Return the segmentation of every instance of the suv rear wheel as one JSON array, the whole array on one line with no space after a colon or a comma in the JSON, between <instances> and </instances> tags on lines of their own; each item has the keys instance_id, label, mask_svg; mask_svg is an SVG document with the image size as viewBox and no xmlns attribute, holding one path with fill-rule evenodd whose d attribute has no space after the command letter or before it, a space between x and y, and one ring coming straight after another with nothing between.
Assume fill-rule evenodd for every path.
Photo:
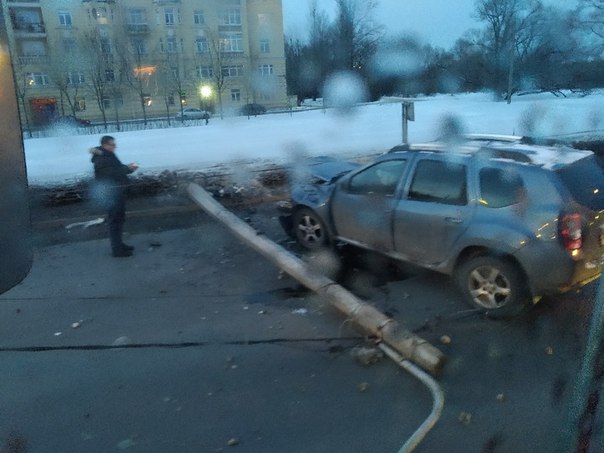
<instances>
[{"instance_id":1,"label":"suv rear wheel","mask_svg":"<svg viewBox=\"0 0 604 453\"><path fill-rule=\"evenodd\" d=\"M517 315L526 308L530 299L524 276L514 264L490 256L481 256L469 260L461 265L457 270L455 275L456 281L466 301L472 306L486 313L492 317L511 317Z\"/></svg>"},{"instance_id":2,"label":"suv rear wheel","mask_svg":"<svg viewBox=\"0 0 604 453\"><path fill-rule=\"evenodd\" d=\"M319 216L313 211L307 208L301 208L294 213L293 220L293 227L295 236L299 244L308 249L315 250L327 245L328 239L326 228Z\"/></svg>"}]
</instances>

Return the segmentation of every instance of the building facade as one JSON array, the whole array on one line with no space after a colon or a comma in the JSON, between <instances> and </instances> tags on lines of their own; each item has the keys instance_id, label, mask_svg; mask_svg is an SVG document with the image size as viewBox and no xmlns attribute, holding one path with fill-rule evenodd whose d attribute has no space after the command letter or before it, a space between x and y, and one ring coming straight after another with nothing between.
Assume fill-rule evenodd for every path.
<instances>
[{"instance_id":1,"label":"building facade","mask_svg":"<svg viewBox=\"0 0 604 453\"><path fill-rule=\"evenodd\" d=\"M226 114L238 112L244 104L257 103L269 108L287 105L282 7L280 0L1 0L4 11L24 124L36 126L45 124L60 116L73 116L94 121L108 121L173 116L184 107L194 107Z\"/></svg>"}]
</instances>

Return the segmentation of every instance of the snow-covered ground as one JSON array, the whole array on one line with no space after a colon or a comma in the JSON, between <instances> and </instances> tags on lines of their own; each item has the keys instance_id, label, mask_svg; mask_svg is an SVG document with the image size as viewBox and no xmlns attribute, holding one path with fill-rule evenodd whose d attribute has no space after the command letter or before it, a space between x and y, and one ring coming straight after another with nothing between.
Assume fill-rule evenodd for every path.
<instances>
[{"instance_id":1,"label":"snow-covered ground","mask_svg":"<svg viewBox=\"0 0 604 453\"><path fill-rule=\"evenodd\" d=\"M241 117L212 120L208 126L117 133L118 153L123 162L137 162L145 174L167 170L199 170L218 164L252 160L287 161L295 153L303 152L315 155L370 154L384 151L401 142L401 104L383 103L361 105L349 112L315 110L290 114L267 115L249 119ZM586 97L572 96L564 98L545 93L515 97L511 105L494 101L491 94L483 93L457 95L443 95L418 99L415 108L416 121L409 124L410 141L415 143L433 140L439 135L439 124L446 115L456 115L464 125L467 133L479 133L548 135L563 135L604 128L604 89ZM97 145L100 136L84 135L25 140L25 149L30 185L55 185L91 176L92 170L88 148Z\"/></svg>"}]
</instances>

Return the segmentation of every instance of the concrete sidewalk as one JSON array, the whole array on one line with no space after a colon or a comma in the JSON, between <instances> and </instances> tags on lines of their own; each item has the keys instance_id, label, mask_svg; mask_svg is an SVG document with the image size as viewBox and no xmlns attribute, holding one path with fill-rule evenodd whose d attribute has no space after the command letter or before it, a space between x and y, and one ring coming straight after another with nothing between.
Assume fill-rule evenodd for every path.
<instances>
[{"instance_id":1,"label":"concrete sidewalk","mask_svg":"<svg viewBox=\"0 0 604 453\"><path fill-rule=\"evenodd\" d=\"M429 412L431 401L425 389L387 360L367 369L356 364L347 351L362 341L339 316L324 307L320 301L298 290L296 283L280 276L279 271L239 243L208 219L199 228L137 235L128 239L137 249L134 258L119 260L110 257L107 241L76 242L37 250L33 271L25 282L0 297L0 358L4 372L0 389L0 446L10 438L27 442L29 452L211 452L231 449L249 452L395 452ZM237 446L228 446L229 439L237 439ZM369 384L365 391L358 390L361 383Z\"/></svg>"}]
</instances>

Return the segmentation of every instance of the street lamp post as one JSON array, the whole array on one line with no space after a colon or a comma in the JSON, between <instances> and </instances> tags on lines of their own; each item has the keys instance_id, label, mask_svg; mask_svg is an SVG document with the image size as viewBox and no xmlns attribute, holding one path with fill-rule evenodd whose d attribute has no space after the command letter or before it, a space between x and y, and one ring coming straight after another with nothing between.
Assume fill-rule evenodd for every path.
<instances>
[{"instance_id":1,"label":"street lamp post","mask_svg":"<svg viewBox=\"0 0 604 453\"><path fill-rule=\"evenodd\" d=\"M202 110L206 111L207 109L207 101L212 95L212 89L210 86L206 85L202 85L200 88L200 94L202 102Z\"/></svg>"}]
</instances>

